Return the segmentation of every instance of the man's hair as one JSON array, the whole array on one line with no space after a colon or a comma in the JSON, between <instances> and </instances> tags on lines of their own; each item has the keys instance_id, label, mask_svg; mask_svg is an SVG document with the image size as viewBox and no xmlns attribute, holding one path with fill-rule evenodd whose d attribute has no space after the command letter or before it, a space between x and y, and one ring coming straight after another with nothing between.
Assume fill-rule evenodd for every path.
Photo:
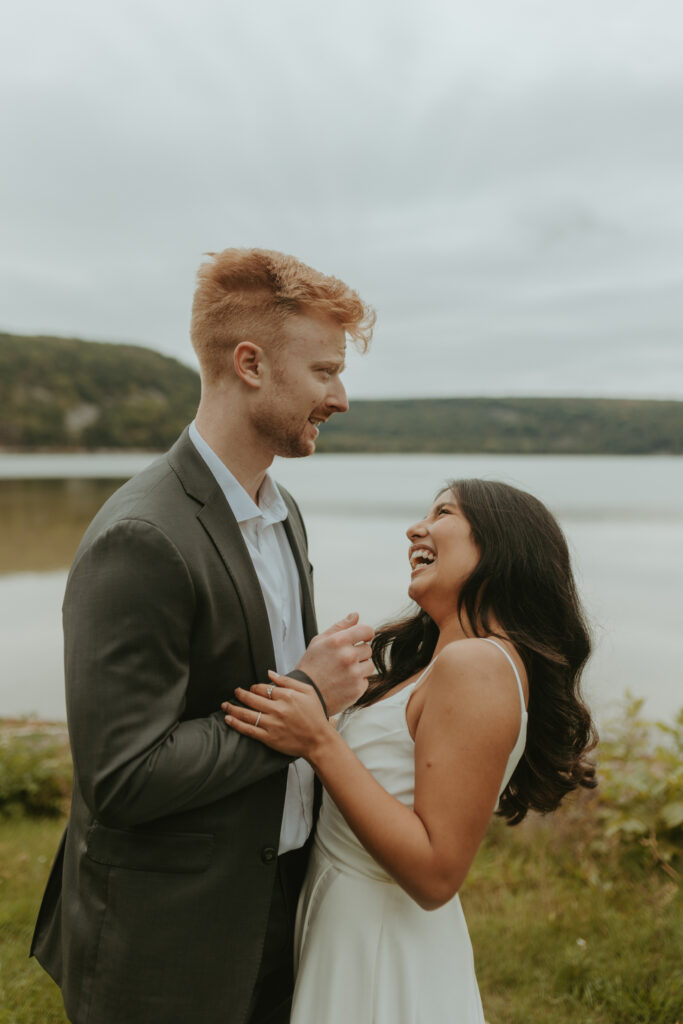
<instances>
[{"instance_id":1,"label":"man's hair","mask_svg":"<svg viewBox=\"0 0 683 1024\"><path fill-rule=\"evenodd\" d=\"M270 250L229 248L217 253L206 253L211 259L200 266L192 310L191 339L204 375L210 380L220 379L230 364L226 356L241 341L249 340L277 344L279 334L288 317L298 314L326 315L337 321L361 352L369 346L375 321L375 311L361 300L357 293L340 280L317 271L289 255Z\"/></svg>"}]
</instances>

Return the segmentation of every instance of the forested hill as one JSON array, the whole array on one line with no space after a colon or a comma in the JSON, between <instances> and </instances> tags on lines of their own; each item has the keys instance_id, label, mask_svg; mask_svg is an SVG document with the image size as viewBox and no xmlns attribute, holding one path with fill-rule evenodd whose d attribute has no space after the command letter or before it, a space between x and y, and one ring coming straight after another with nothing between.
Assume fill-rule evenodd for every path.
<instances>
[{"instance_id":1,"label":"forested hill","mask_svg":"<svg viewBox=\"0 0 683 1024\"><path fill-rule=\"evenodd\" d=\"M193 417L199 397L199 378L195 371L175 360L143 347L48 337L18 336L0 333L0 446L7 448L33 448L61 450L75 448L165 449Z\"/></svg>"},{"instance_id":2,"label":"forested hill","mask_svg":"<svg viewBox=\"0 0 683 1024\"><path fill-rule=\"evenodd\" d=\"M61 450L90 448L163 450L169 446L194 415L199 395L199 375L177 361L146 348L59 338L18 336L0 333L0 448L7 450ZM324 452L427 452L683 454L683 402L560 398L450 398L446 399L355 400L348 414L335 416L322 428L317 450Z\"/></svg>"},{"instance_id":3,"label":"forested hill","mask_svg":"<svg viewBox=\"0 0 683 1024\"><path fill-rule=\"evenodd\" d=\"M683 454L683 402L642 400L575 398L482 398L469 398L354 401L348 414L334 417L322 429L318 451L446 452L584 454Z\"/></svg>"}]
</instances>

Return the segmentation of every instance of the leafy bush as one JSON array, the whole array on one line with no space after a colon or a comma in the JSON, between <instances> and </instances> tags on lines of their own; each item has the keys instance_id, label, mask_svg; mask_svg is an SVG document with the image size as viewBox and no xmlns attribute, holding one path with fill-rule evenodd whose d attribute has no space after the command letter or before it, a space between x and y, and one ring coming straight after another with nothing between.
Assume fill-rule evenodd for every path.
<instances>
[{"instance_id":1,"label":"leafy bush","mask_svg":"<svg viewBox=\"0 0 683 1024\"><path fill-rule=\"evenodd\" d=\"M656 868L664 872L675 882L679 882L683 856L683 709L672 725L650 722L642 717L643 700L630 699L621 717L607 725L597 752L598 789L571 799L562 813L563 838L573 835L572 847L577 866L589 882L604 884L605 869L610 870L616 863L637 870Z\"/></svg>"},{"instance_id":2,"label":"leafy bush","mask_svg":"<svg viewBox=\"0 0 683 1024\"><path fill-rule=\"evenodd\" d=\"M609 888L617 869L635 873L656 870L678 885L683 867L683 708L672 725L649 721L642 716L643 701L629 698L620 716L604 725L596 753L598 788L571 794L554 814L543 817L531 814L521 825L511 830L495 822L486 840L493 845L509 845L511 840L524 846L534 845L540 831L546 832L550 848L562 868L592 885Z\"/></svg>"},{"instance_id":3,"label":"leafy bush","mask_svg":"<svg viewBox=\"0 0 683 1024\"><path fill-rule=\"evenodd\" d=\"M513 829L495 818L469 874L463 896L487 1019L493 1024L529 1024L550 1021L569 1024L683 1024L683 932L680 902L683 843L681 816L683 773L683 711L673 725L649 723L642 717L642 701L630 700L620 717L601 727L602 738L596 753L598 788L570 795L553 815L531 815Z\"/></svg>"},{"instance_id":4,"label":"leafy bush","mask_svg":"<svg viewBox=\"0 0 683 1024\"><path fill-rule=\"evenodd\" d=\"M596 853L617 854L645 865L656 865L677 881L683 856L683 708L672 725L649 722L641 717L643 700L630 700L623 718L600 745L598 764L600 786L593 808L599 836L593 836L592 845Z\"/></svg>"},{"instance_id":5,"label":"leafy bush","mask_svg":"<svg viewBox=\"0 0 683 1024\"><path fill-rule=\"evenodd\" d=\"M21 814L51 816L65 812L71 788L72 771L66 732L64 726L50 726L46 723L15 722L0 725L0 814L5 816Z\"/></svg>"}]
</instances>

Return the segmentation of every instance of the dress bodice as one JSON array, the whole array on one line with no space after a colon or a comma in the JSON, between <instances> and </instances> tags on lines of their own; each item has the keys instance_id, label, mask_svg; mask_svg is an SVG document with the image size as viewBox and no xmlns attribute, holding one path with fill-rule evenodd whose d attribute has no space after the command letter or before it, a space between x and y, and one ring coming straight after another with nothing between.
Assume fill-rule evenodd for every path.
<instances>
[{"instance_id":1,"label":"dress bodice","mask_svg":"<svg viewBox=\"0 0 683 1024\"><path fill-rule=\"evenodd\" d=\"M407 724L406 709L412 694L436 661L434 658L420 676L402 689L372 704L347 711L340 720L339 731L359 759L384 789L405 805L412 807L414 800L414 743ZM317 826L315 842L327 858L345 871L361 874L379 881L393 882L391 878L364 848L349 827L329 795L325 791ZM499 793L503 792L523 753L526 740L527 715L521 681L514 662L502 646L492 639L487 638L503 653L512 666L520 693L521 719L517 740L509 756Z\"/></svg>"}]
</instances>

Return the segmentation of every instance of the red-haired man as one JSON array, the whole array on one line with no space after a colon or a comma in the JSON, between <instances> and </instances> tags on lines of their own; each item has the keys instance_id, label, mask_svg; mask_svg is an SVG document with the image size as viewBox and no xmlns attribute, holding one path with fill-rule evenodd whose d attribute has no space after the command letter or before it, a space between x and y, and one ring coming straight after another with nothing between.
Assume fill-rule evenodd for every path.
<instances>
[{"instance_id":1,"label":"red-haired man","mask_svg":"<svg viewBox=\"0 0 683 1024\"><path fill-rule=\"evenodd\" d=\"M267 475L273 457L312 454L320 423L349 406L341 379L347 335L362 349L369 342L375 315L348 286L280 253L228 248L200 267L190 334L200 363L202 390L197 416L168 454L124 485L100 510L83 538L70 573L64 604L67 707L75 770L71 816L44 897L32 951L62 989L67 1015L76 1024L284 1024L289 1015L293 915L314 814L314 782L310 768L243 737L226 726L220 704L239 687L267 681L270 668L313 684L330 715L358 699L372 670L369 643L373 631L352 616L317 636L304 526L295 501Z\"/></svg>"}]
</instances>

